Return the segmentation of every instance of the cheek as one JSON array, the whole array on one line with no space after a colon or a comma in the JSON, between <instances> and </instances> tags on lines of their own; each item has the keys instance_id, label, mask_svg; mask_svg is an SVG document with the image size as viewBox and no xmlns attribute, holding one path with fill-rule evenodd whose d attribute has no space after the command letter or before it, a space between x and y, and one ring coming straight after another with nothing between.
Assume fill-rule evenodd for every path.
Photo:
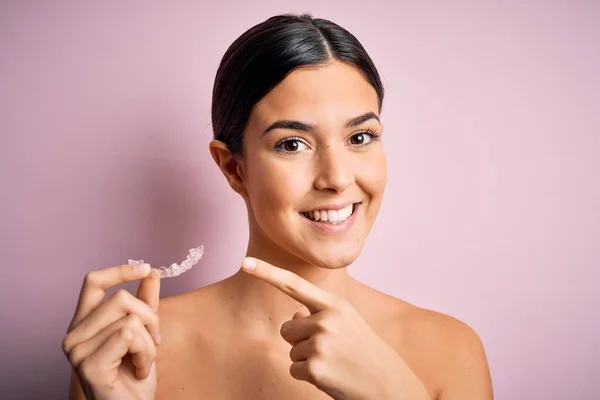
<instances>
[{"instance_id":1,"label":"cheek","mask_svg":"<svg viewBox=\"0 0 600 400\"><path fill-rule=\"evenodd\" d=\"M384 191L387 184L387 164L385 154L381 151L371 157L368 162L364 164L360 170L360 180L365 191L375 200L380 199Z\"/></svg>"},{"instance_id":2,"label":"cheek","mask_svg":"<svg viewBox=\"0 0 600 400\"><path fill-rule=\"evenodd\" d=\"M251 161L252 168L249 172L248 181L248 191L255 215L267 213L274 216L280 214L298 206L299 202L307 191L306 186L306 178L307 174L303 172L301 166L287 161L258 157Z\"/></svg>"},{"instance_id":3,"label":"cheek","mask_svg":"<svg viewBox=\"0 0 600 400\"><path fill-rule=\"evenodd\" d=\"M374 222L379 212L382 203L384 191L387 183L387 167L384 155L380 154L372 159L361 169L360 176L360 185L369 198L367 206L365 210L365 223L370 227Z\"/></svg>"}]
</instances>

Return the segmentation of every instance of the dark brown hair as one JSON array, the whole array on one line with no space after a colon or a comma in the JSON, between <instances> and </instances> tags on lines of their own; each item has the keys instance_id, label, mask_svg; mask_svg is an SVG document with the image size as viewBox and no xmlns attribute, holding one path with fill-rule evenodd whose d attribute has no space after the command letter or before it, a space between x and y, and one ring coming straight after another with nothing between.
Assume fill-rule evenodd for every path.
<instances>
[{"instance_id":1,"label":"dark brown hair","mask_svg":"<svg viewBox=\"0 0 600 400\"><path fill-rule=\"evenodd\" d=\"M335 60L350 63L359 69L377 92L380 111L383 103L384 89L377 70L368 54L356 37L340 26L328 20L315 18L308 14L298 15L280 15L272 17L248 30L232 43L225 53L218 68L213 89L212 106L212 121L214 138L225 143L235 157L243 153L243 132L253 107L259 101L284 79L290 72L299 67L323 64Z\"/></svg>"}]
</instances>

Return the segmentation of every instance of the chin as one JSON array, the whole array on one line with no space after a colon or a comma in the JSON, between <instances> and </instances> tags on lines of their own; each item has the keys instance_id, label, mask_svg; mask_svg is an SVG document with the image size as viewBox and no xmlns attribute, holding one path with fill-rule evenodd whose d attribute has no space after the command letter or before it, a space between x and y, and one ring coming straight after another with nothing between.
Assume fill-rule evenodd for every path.
<instances>
[{"instance_id":1,"label":"chin","mask_svg":"<svg viewBox=\"0 0 600 400\"><path fill-rule=\"evenodd\" d=\"M337 235L316 235L310 230L308 236L304 227L287 231L272 228L290 225L289 220L284 220L275 222L264 219L268 223L263 226L251 213L250 224L250 236L255 238L254 242L267 253L272 252L277 255L276 259L284 259L290 256L297 259L321 268L331 270L345 268L355 262L362 250L366 236L358 232L365 228L359 225L354 225L355 232Z\"/></svg>"},{"instance_id":2,"label":"chin","mask_svg":"<svg viewBox=\"0 0 600 400\"><path fill-rule=\"evenodd\" d=\"M352 248L338 248L340 249L333 248L323 249L323 251L314 251L309 254L300 254L301 258L314 265L326 269L339 269L347 267L353 263L358 258L362 246L359 247L359 244L354 243Z\"/></svg>"},{"instance_id":3,"label":"chin","mask_svg":"<svg viewBox=\"0 0 600 400\"><path fill-rule=\"evenodd\" d=\"M321 268L328 269L332 270L345 268L352 264L358 257L343 257L345 256L339 257L340 256L333 258L333 257L325 259L321 259L317 260L313 264Z\"/></svg>"}]
</instances>

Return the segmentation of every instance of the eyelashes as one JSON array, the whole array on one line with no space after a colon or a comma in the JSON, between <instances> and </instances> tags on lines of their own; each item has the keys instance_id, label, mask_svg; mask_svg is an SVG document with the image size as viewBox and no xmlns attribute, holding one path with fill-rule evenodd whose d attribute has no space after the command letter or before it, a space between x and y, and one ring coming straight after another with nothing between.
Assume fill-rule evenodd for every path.
<instances>
[{"instance_id":1,"label":"eyelashes","mask_svg":"<svg viewBox=\"0 0 600 400\"><path fill-rule=\"evenodd\" d=\"M358 143L355 145L363 146L374 141L378 141L381 137L381 133L379 133L373 130L369 129L366 129L355 133L351 135L350 139L354 138L354 137L367 135L368 136L370 141L366 143Z\"/></svg>"},{"instance_id":2,"label":"eyelashes","mask_svg":"<svg viewBox=\"0 0 600 400\"><path fill-rule=\"evenodd\" d=\"M283 139L277 142L275 146L275 150L279 152L288 154L292 153L296 153L299 151L299 147L303 146L307 146L303 139L297 136L292 136Z\"/></svg>"},{"instance_id":3,"label":"eyelashes","mask_svg":"<svg viewBox=\"0 0 600 400\"><path fill-rule=\"evenodd\" d=\"M350 145L358 147L364 147L380 140L382 134L371 129L365 129L354 133L347 139ZM291 136L280 140L276 143L275 148L276 151L286 154L292 154L300 152L302 147L308 147L308 145L304 139L298 136ZM365 137L369 139L365 142Z\"/></svg>"}]
</instances>

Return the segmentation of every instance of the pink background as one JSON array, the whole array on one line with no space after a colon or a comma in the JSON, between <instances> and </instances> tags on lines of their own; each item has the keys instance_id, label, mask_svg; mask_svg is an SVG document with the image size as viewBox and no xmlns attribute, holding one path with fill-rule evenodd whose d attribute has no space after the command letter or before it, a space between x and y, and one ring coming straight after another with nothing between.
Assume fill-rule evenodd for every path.
<instances>
[{"instance_id":1,"label":"pink background","mask_svg":"<svg viewBox=\"0 0 600 400\"><path fill-rule=\"evenodd\" d=\"M390 177L383 209L359 261L350 270L376 288L425 307L452 314L477 329L486 346L497 399L600 399L600 294L600 178L600 3L591 1L509 2L426 2L268 1L258 5L242 0L205 5L200 2L72 2L3 2L0 6L0 121L2 278L0 282L2 398L65 398L69 368L59 345L73 312L84 272L141 257L155 264L179 260L191 246L206 245L204 262L179 279L164 281L163 296L200 287L234 273L243 257L247 236L244 203L230 190L209 155L211 89L217 66L228 45L244 30L276 13L302 10L336 21L358 36L379 68L388 91L383 110Z\"/></svg>"}]
</instances>

